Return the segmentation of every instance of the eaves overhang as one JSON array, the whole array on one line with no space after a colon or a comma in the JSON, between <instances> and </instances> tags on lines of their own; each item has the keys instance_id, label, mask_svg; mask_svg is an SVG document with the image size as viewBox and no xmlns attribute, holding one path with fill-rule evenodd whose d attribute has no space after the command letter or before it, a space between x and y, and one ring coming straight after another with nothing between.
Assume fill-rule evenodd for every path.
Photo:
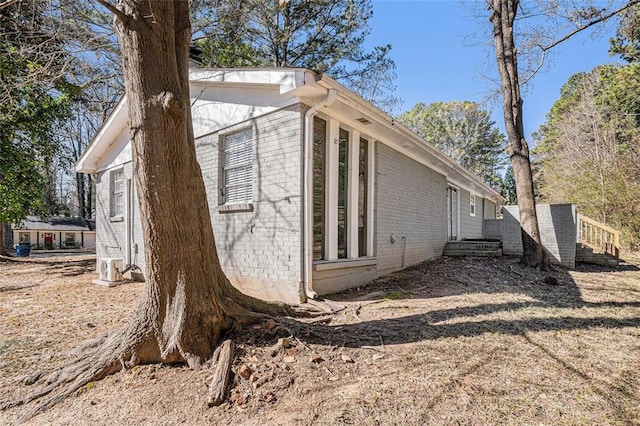
<instances>
[{"instance_id":1,"label":"eaves overhang","mask_svg":"<svg viewBox=\"0 0 640 426\"><path fill-rule=\"evenodd\" d=\"M217 69L198 68L190 70L191 98L197 98L199 91L206 87L247 88L266 88L277 89L279 93L301 102L310 103L315 102L326 95L331 88L337 92L337 100L331 108L350 121L354 126L369 130L379 136L380 141L384 143L445 176L448 181L469 191L502 204L506 200L501 195L436 148L425 141L405 126L327 75L319 75L307 69L299 68L247 68ZM123 96L75 165L76 172L95 174L98 170L98 163L113 143L129 143L117 137L127 125L128 118L126 96Z\"/></svg>"},{"instance_id":2,"label":"eaves overhang","mask_svg":"<svg viewBox=\"0 0 640 426\"><path fill-rule=\"evenodd\" d=\"M110 145L127 122L128 118L126 96L123 96L109 116L102 125L88 146L77 161L74 167L76 172L81 173L94 174L97 170L97 165L102 155Z\"/></svg>"},{"instance_id":3,"label":"eaves overhang","mask_svg":"<svg viewBox=\"0 0 640 426\"><path fill-rule=\"evenodd\" d=\"M453 160L398 121L348 89L329 76L321 75L317 81L318 85L326 89L335 89L338 94L338 100L333 108L340 109L340 103L344 106L341 112L345 115L351 115L353 122L361 128L372 129L371 131L383 136L379 141L392 147L419 162L445 176L449 182L470 192L491 200L499 204L504 204L505 198L499 193L487 185L478 177L468 171ZM369 124L363 127L360 123L369 121Z\"/></svg>"}]
</instances>

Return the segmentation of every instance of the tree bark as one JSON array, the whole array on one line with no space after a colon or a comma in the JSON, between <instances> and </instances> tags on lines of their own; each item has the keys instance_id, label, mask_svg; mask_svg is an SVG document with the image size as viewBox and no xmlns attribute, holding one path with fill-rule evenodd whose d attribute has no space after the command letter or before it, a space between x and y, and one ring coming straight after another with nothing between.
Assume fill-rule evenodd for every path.
<instances>
[{"instance_id":1,"label":"tree bark","mask_svg":"<svg viewBox=\"0 0 640 426\"><path fill-rule=\"evenodd\" d=\"M521 96L517 62L517 53L513 33L514 23L519 4L519 0L489 0L489 8L491 12L490 20L492 24L496 57L501 83L505 128L508 136L509 144L507 151L512 163L516 186L516 191L519 209L523 250L522 263L531 267L546 269L549 264L549 259L542 246L536 211L532 172L530 163L529 148L524 135L523 116L523 101Z\"/></svg>"},{"instance_id":2,"label":"tree bark","mask_svg":"<svg viewBox=\"0 0 640 426\"><path fill-rule=\"evenodd\" d=\"M84 174L76 173L76 196L78 204L78 215L83 218L86 218L85 213L85 178Z\"/></svg>"},{"instance_id":3,"label":"tree bark","mask_svg":"<svg viewBox=\"0 0 640 426\"><path fill-rule=\"evenodd\" d=\"M93 190L95 183L93 179L89 174L85 180L86 184L86 189L85 212L85 216L83 217L90 219L94 219L93 210L93 204L94 196L95 192Z\"/></svg>"},{"instance_id":4,"label":"tree bark","mask_svg":"<svg viewBox=\"0 0 640 426\"><path fill-rule=\"evenodd\" d=\"M189 55L191 36L189 2L185 0L150 2L120 0L117 9L110 6L116 17L116 28L122 52L132 149L134 176L144 237L147 271L146 284L142 300L125 334L132 336L131 346L145 349L131 354L132 362L186 362L191 366L197 366L211 357L221 338L237 321L254 321L266 314L292 314L294 310L283 305L269 304L245 295L232 286L222 270L217 253L203 177L197 161L191 115L189 80Z\"/></svg>"},{"instance_id":5,"label":"tree bark","mask_svg":"<svg viewBox=\"0 0 640 426\"><path fill-rule=\"evenodd\" d=\"M3 256L9 256L9 255L6 249L4 235L4 224L0 222L0 255Z\"/></svg>"},{"instance_id":6,"label":"tree bark","mask_svg":"<svg viewBox=\"0 0 640 426\"><path fill-rule=\"evenodd\" d=\"M169 362L185 361L190 365L198 365L211 356L222 334L232 326L235 316L223 307L224 289L230 285L220 266L215 246L204 183L196 156L191 117L188 66L191 31L187 1L140 2L121 0L119 4L120 15L116 20L116 30L121 44L132 144L134 173L146 250L147 282L143 299L130 327L140 329L156 347L157 353L148 354L156 361Z\"/></svg>"}]
</instances>

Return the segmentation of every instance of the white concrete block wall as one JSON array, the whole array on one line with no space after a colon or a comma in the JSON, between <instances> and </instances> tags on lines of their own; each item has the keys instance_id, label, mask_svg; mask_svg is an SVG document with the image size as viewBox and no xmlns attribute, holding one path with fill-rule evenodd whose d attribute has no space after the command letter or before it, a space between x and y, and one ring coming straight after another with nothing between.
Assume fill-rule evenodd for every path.
<instances>
[{"instance_id":1,"label":"white concrete block wall","mask_svg":"<svg viewBox=\"0 0 640 426\"><path fill-rule=\"evenodd\" d=\"M554 205L537 205L536 209L543 246L550 257L552 263L559 264L569 268L575 268L576 243L576 223L577 219L575 205L571 204L558 204ZM502 222L503 254L522 255L522 246L521 231L519 219L519 210L517 206L504 206L504 217Z\"/></svg>"},{"instance_id":2,"label":"white concrete block wall","mask_svg":"<svg viewBox=\"0 0 640 426\"><path fill-rule=\"evenodd\" d=\"M378 274L384 274L401 268L404 249L404 267L441 255L447 240L446 207L446 181L445 177L379 142L376 145L375 229L376 235L376 253L378 260ZM393 234L396 243L391 243L390 238ZM406 249L402 238L406 237Z\"/></svg>"},{"instance_id":3,"label":"white concrete block wall","mask_svg":"<svg viewBox=\"0 0 640 426\"><path fill-rule=\"evenodd\" d=\"M521 229L519 219L519 214L516 206L505 206L503 209L503 217L501 225L503 254L510 255L522 255L522 250Z\"/></svg>"},{"instance_id":4,"label":"white concrete block wall","mask_svg":"<svg viewBox=\"0 0 640 426\"><path fill-rule=\"evenodd\" d=\"M269 300L281 300L293 303L300 303L300 283L302 279L302 177L301 168L302 160L303 116L300 105L295 105L200 138L195 143L207 191L217 248L224 271L235 285L246 293ZM218 159L222 134L238 129L246 129L249 125L253 128L254 144L253 191L253 211L219 212L220 165Z\"/></svg>"}]
</instances>

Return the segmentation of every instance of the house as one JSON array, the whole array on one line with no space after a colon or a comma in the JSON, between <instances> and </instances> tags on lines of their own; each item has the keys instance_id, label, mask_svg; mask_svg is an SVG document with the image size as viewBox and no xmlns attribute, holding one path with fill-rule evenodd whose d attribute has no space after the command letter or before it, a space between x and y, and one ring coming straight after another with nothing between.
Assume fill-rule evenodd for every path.
<instances>
[{"instance_id":1,"label":"house","mask_svg":"<svg viewBox=\"0 0 640 426\"><path fill-rule=\"evenodd\" d=\"M54 217L44 220L37 216L28 216L21 223L13 228L13 242L17 245L22 245L27 244L36 249L58 249L81 248L95 248L96 244L96 239L95 224L93 220L89 220L78 217Z\"/></svg>"},{"instance_id":2,"label":"house","mask_svg":"<svg viewBox=\"0 0 640 426\"><path fill-rule=\"evenodd\" d=\"M203 173L218 251L223 268L233 284L246 293L263 299L298 303L310 296L334 293L431 258L440 257L448 240L483 237L484 219L495 218L497 204L504 202L502 196L401 124L331 78L305 69L199 69L192 69L190 76L192 113L198 159ZM122 99L78 161L76 171L92 174L96 182L97 200L97 258L119 258L144 269L143 241L133 177L126 99Z\"/></svg>"}]
</instances>

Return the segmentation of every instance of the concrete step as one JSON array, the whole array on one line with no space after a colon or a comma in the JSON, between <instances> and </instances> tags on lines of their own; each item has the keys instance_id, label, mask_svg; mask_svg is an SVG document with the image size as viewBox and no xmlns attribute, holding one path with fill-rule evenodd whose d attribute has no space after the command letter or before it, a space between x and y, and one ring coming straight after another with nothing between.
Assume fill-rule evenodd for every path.
<instances>
[{"instance_id":1,"label":"concrete step","mask_svg":"<svg viewBox=\"0 0 640 426\"><path fill-rule=\"evenodd\" d=\"M485 249L490 250L494 250L498 249L502 247L502 242L486 241L462 241L451 241L446 244L446 249L459 250L483 250Z\"/></svg>"},{"instance_id":2,"label":"concrete step","mask_svg":"<svg viewBox=\"0 0 640 426\"><path fill-rule=\"evenodd\" d=\"M502 256L502 248L494 249L482 249L478 250L474 249L448 249L448 248L443 251L443 256L462 257L498 257Z\"/></svg>"},{"instance_id":3,"label":"concrete step","mask_svg":"<svg viewBox=\"0 0 640 426\"><path fill-rule=\"evenodd\" d=\"M613 256L609 254L605 253L594 253L593 248L582 246L579 242L576 247L576 261L582 263L598 264L603 265L614 266L618 266L619 260Z\"/></svg>"},{"instance_id":4,"label":"concrete step","mask_svg":"<svg viewBox=\"0 0 640 426\"><path fill-rule=\"evenodd\" d=\"M594 254L594 252L592 248L586 247L582 247L580 250L581 254L585 256L590 256Z\"/></svg>"},{"instance_id":5,"label":"concrete step","mask_svg":"<svg viewBox=\"0 0 640 426\"><path fill-rule=\"evenodd\" d=\"M585 263L589 263L593 261L593 253L587 253L581 252L583 253L577 253L576 256L576 261L584 262Z\"/></svg>"},{"instance_id":6,"label":"concrete step","mask_svg":"<svg viewBox=\"0 0 640 426\"><path fill-rule=\"evenodd\" d=\"M599 254L593 254L592 262L590 263L594 263L602 265L617 266L618 264L618 260L610 255L597 253Z\"/></svg>"}]
</instances>

